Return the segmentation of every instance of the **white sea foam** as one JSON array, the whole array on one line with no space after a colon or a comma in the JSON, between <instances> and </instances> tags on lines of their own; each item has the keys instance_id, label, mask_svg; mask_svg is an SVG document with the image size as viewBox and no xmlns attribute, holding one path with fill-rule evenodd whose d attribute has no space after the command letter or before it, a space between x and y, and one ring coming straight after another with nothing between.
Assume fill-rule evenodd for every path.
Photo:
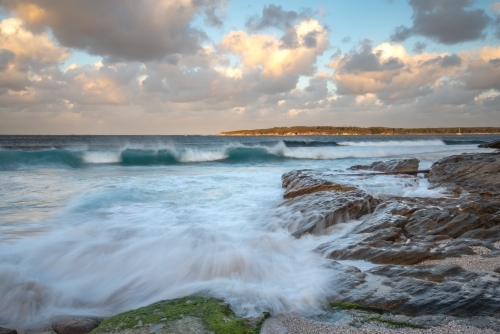
<instances>
[{"instance_id":1,"label":"white sea foam","mask_svg":"<svg viewBox=\"0 0 500 334\"><path fill-rule=\"evenodd\" d=\"M86 151L83 155L83 159L86 163L93 164L106 164L117 163L121 162L120 152L104 151Z\"/></svg>"},{"instance_id":2,"label":"white sea foam","mask_svg":"<svg viewBox=\"0 0 500 334\"><path fill-rule=\"evenodd\" d=\"M182 150L173 150L172 152L173 154L179 162L201 162L221 160L227 158L228 154L227 149L217 150L210 150L204 151L196 149L186 149Z\"/></svg>"},{"instance_id":3,"label":"white sea foam","mask_svg":"<svg viewBox=\"0 0 500 334\"><path fill-rule=\"evenodd\" d=\"M299 159L332 160L350 158L385 158L409 156L414 156L422 154L428 155L434 153L438 156L443 156L443 152L463 152L464 149L458 150L457 147L438 144L439 145L422 145L418 144L413 146L397 145L390 146L378 145L375 141L373 146L367 145L339 146L327 147L294 147L290 148L286 147L284 143L281 142L273 147L265 148L270 154L291 158Z\"/></svg>"},{"instance_id":4,"label":"white sea foam","mask_svg":"<svg viewBox=\"0 0 500 334\"><path fill-rule=\"evenodd\" d=\"M49 182L58 182L58 178L64 179L81 193L44 223L53 227L51 232L45 232L43 238L27 238L14 244L0 245L0 318L0 324L15 327L28 327L47 320L58 313L106 316L164 299L174 298L200 292L227 299L239 315L256 315L263 311L311 313L318 310L335 287L335 273L325 265L329 262L313 251L325 238L306 237L298 240L271 220L272 212L280 199L279 173L240 170L237 174L228 169L207 175L175 175L176 171L153 170L144 175L116 171L105 178L99 176L100 170L88 169L73 177L54 174ZM81 178L85 171L87 178L98 182L87 186Z\"/></svg>"},{"instance_id":5,"label":"white sea foam","mask_svg":"<svg viewBox=\"0 0 500 334\"><path fill-rule=\"evenodd\" d=\"M388 141L349 141L339 142L338 145L349 146L359 146L376 147L399 146L406 146L404 147L413 146L444 146L447 144L441 140L408 140L398 141L390 140Z\"/></svg>"}]
</instances>

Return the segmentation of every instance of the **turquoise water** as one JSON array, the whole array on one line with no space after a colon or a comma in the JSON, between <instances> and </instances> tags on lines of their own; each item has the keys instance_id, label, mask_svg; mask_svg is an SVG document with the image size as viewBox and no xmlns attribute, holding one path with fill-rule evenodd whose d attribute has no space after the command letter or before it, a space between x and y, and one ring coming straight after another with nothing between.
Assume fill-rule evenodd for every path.
<instances>
[{"instance_id":1,"label":"turquoise water","mask_svg":"<svg viewBox=\"0 0 500 334\"><path fill-rule=\"evenodd\" d=\"M281 175L289 170L311 168L327 170L341 182L348 167L355 164L367 164L381 159L415 157L421 160L421 168L427 168L435 161L448 155L487 150L477 148L477 144L494 140L500 136L412 136L258 137L162 136L0 136L0 326L21 327L42 323L60 314L106 316L161 300L197 293L205 293L226 299L239 314L249 316L265 311L307 314L318 312L328 296L338 285L336 272L328 267L329 261L314 251L317 246L345 234L359 222L341 224L320 236L308 236L298 239L289 236L293 225L302 216L277 207L282 201ZM405 179L386 176L355 181L357 186L377 196L442 196L439 189L429 190L425 178Z\"/></svg>"}]
</instances>

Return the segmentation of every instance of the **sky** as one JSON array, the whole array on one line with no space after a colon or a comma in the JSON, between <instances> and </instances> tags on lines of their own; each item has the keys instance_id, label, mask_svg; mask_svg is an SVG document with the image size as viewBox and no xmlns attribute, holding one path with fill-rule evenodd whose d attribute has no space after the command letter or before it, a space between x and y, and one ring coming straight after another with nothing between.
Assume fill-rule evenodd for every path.
<instances>
[{"instance_id":1,"label":"sky","mask_svg":"<svg viewBox=\"0 0 500 334\"><path fill-rule=\"evenodd\" d=\"M458 127L477 126L500 126L500 1L490 0L315 0L295 2L276 0L0 0L0 134L156 134L160 135L201 134L209 135L232 130L304 125L315 126Z\"/></svg>"}]
</instances>

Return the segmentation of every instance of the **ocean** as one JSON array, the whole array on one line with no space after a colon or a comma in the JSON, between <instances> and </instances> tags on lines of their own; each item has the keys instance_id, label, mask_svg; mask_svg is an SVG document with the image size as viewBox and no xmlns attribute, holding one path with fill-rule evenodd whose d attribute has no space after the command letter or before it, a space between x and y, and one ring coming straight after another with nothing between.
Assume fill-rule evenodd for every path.
<instances>
[{"instance_id":1,"label":"ocean","mask_svg":"<svg viewBox=\"0 0 500 334\"><path fill-rule=\"evenodd\" d=\"M18 328L40 325L59 315L96 316L103 317L163 300L199 293L224 298L240 316L253 316L265 311L306 315L320 312L328 295L338 287L338 273L329 266L330 260L315 250L319 245L345 235L360 222L352 221L333 226L322 235L307 235L298 239L291 236L295 222L301 219L301 212L287 212L282 202L281 174L295 169L322 169L340 182L349 180L348 167L380 160L413 157L420 159L420 169L425 169L442 157L467 152L488 152L493 150L476 148L478 144L500 139L500 135L464 135L460 136L374 136L276 137L162 136L0 136L0 326ZM421 175L415 178L383 176L356 179L356 186L375 196L401 196L420 197L443 196L443 189L428 189L428 181ZM369 263L344 261L346 265L355 265L364 270L373 266Z\"/></svg>"}]
</instances>

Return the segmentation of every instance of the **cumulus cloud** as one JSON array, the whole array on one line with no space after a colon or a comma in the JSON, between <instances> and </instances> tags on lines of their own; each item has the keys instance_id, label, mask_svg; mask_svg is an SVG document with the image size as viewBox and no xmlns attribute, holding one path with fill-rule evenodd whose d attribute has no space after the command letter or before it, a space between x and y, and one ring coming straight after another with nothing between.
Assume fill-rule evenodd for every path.
<instances>
[{"instance_id":1,"label":"cumulus cloud","mask_svg":"<svg viewBox=\"0 0 500 334\"><path fill-rule=\"evenodd\" d=\"M469 41L477 40L483 38L487 27L491 20L483 9L476 9L470 8L474 2L473 0L409 0L409 3L413 10L412 23L414 24L410 27L401 26L397 27L391 37L392 42L401 42L414 35L423 36L440 43L449 45Z\"/></svg>"},{"instance_id":2,"label":"cumulus cloud","mask_svg":"<svg viewBox=\"0 0 500 334\"><path fill-rule=\"evenodd\" d=\"M30 76L37 75L43 67L54 66L68 57L69 51L56 45L46 33L35 34L27 30L20 19L14 18L5 19L0 22L0 44L2 49L0 51L0 87L14 91L26 90L31 84ZM4 90L4 95L8 92Z\"/></svg>"},{"instance_id":3,"label":"cumulus cloud","mask_svg":"<svg viewBox=\"0 0 500 334\"><path fill-rule=\"evenodd\" d=\"M262 16L254 15L248 18L245 24L248 29L252 31L256 31L263 30L267 28L276 28L284 30L292 27L300 21L312 18L313 14L310 9L303 9L299 12L293 11L286 11L280 6L272 4L263 7Z\"/></svg>"},{"instance_id":4,"label":"cumulus cloud","mask_svg":"<svg viewBox=\"0 0 500 334\"><path fill-rule=\"evenodd\" d=\"M35 34L28 30L26 28L22 20L15 18L9 18L0 22L0 44L3 49L9 50L18 57L42 63L50 63L63 61L69 56L69 52L65 49L58 46L53 42L47 33Z\"/></svg>"},{"instance_id":5,"label":"cumulus cloud","mask_svg":"<svg viewBox=\"0 0 500 334\"><path fill-rule=\"evenodd\" d=\"M476 52L470 53L468 56L468 65L465 70L464 79L467 88L471 90L485 90L494 89L500 92L500 65L500 47L491 47L487 46Z\"/></svg>"},{"instance_id":6,"label":"cumulus cloud","mask_svg":"<svg viewBox=\"0 0 500 334\"><path fill-rule=\"evenodd\" d=\"M412 99L430 94L433 86L439 79L445 76L453 76L461 63L461 58L457 55L423 53L413 56L408 53L402 45L386 43L373 47L370 42L365 40L358 48L333 60L329 66L335 70L333 78L337 88L337 93L342 95L349 94L363 95L368 94L375 94L378 98L386 103L395 103L400 100Z\"/></svg>"},{"instance_id":7,"label":"cumulus cloud","mask_svg":"<svg viewBox=\"0 0 500 334\"><path fill-rule=\"evenodd\" d=\"M145 0L141 1L127 0L90 1L82 0L4 0L1 5L7 9L13 11L33 29L50 28L57 39L64 46L83 50L95 55L103 56L115 60L149 61L161 59L168 55L175 54L191 54L199 50L201 42L207 37L203 31L192 26L191 22L196 14L205 13L207 21L219 26L221 22L218 14L218 7L226 5L226 0L169 0L165 1Z\"/></svg>"},{"instance_id":8,"label":"cumulus cloud","mask_svg":"<svg viewBox=\"0 0 500 334\"><path fill-rule=\"evenodd\" d=\"M426 43L420 42L416 42L414 46L413 50L415 53L420 54L426 49L427 45Z\"/></svg>"},{"instance_id":9,"label":"cumulus cloud","mask_svg":"<svg viewBox=\"0 0 500 334\"><path fill-rule=\"evenodd\" d=\"M323 53L326 49L328 45L328 35L325 29L315 20L307 20L298 24L293 28L296 41L293 48L284 48L282 42L271 35L261 35L257 34L249 35L243 31L232 31L224 37L220 44L221 48L231 52L240 56L242 61L246 66L255 67L261 67L264 75L272 77L280 77L284 75L311 75L314 71L317 56Z\"/></svg>"}]
</instances>

